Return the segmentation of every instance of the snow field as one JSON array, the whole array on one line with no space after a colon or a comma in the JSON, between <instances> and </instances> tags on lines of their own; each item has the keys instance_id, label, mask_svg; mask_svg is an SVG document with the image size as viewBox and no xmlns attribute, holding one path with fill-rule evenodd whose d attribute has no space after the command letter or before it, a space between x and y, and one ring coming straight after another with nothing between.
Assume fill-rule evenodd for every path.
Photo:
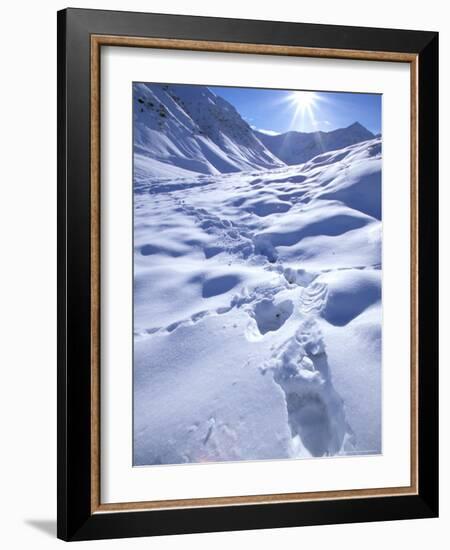
<instances>
[{"instance_id":1,"label":"snow field","mask_svg":"<svg viewBox=\"0 0 450 550\"><path fill-rule=\"evenodd\" d=\"M134 465L311 457L381 452L381 140L374 139L317 156L303 164L224 173L185 174L177 166L163 178L158 171L162 166L135 149L134 284Z\"/></svg>"}]
</instances>

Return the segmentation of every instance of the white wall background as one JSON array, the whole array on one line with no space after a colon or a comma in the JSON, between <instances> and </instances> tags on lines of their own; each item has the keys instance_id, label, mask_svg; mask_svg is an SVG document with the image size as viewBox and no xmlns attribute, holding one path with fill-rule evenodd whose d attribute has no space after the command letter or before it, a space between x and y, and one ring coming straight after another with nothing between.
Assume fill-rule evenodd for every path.
<instances>
[{"instance_id":1,"label":"white wall background","mask_svg":"<svg viewBox=\"0 0 450 550\"><path fill-rule=\"evenodd\" d=\"M0 409L2 449L0 455L0 538L1 546L11 550L20 548L47 549L64 543L55 539L56 495L56 10L66 7L64 2L48 0L44 3L27 0L2 7L0 113L1 186L0 215L0 323L1 345ZM450 122L448 100L450 93L450 30L445 4L439 0L409 0L408 5L382 0L368 4L359 0L304 2L287 0L248 2L232 0L222 3L200 0L191 3L181 0L126 1L113 0L92 2L78 0L75 7L161 12L170 13L433 30L441 31L441 208L450 203L449 170L446 161L450 144L446 123ZM449 353L441 346L441 519L369 524L299 528L266 531L196 535L83 543L84 548L104 547L117 548L129 547L163 549L185 548L208 549L286 546L326 548L331 547L368 550L400 545L413 550L430 546L440 548L450 535L450 487L448 469L450 449L450 402L447 398ZM441 337L444 342L449 329L448 316L444 305L449 303L449 292L445 281L449 262L449 216L441 214Z\"/></svg>"}]
</instances>

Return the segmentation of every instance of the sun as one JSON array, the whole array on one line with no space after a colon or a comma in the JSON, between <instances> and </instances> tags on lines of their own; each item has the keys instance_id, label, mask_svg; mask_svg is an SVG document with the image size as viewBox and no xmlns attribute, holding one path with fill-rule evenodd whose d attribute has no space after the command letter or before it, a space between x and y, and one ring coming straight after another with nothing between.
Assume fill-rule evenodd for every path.
<instances>
[{"instance_id":1,"label":"sun","mask_svg":"<svg viewBox=\"0 0 450 550\"><path fill-rule=\"evenodd\" d=\"M301 110L308 110L312 108L315 104L317 97L316 92L302 91L296 91L292 92L291 101Z\"/></svg>"},{"instance_id":2,"label":"sun","mask_svg":"<svg viewBox=\"0 0 450 550\"><path fill-rule=\"evenodd\" d=\"M291 129L299 130L306 127L307 128L314 127L316 123L317 110L319 109L319 103L321 103L324 95L313 91L292 91L286 94L285 99L291 110Z\"/></svg>"}]
</instances>

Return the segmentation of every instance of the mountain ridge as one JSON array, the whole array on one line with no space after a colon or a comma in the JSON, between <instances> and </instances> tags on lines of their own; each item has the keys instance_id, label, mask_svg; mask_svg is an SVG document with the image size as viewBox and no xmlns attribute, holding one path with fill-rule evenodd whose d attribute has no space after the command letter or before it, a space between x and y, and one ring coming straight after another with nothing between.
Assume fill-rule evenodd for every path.
<instances>
[{"instance_id":1,"label":"mountain ridge","mask_svg":"<svg viewBox=\"0 0 450 550\"><path fill-rule=\"evenodd\" d=\"M134 83L133 88L135 165L138 172L156 175L169 165L173 175L187 175L191 173L217 174L259 169L268 169L284 166L284 163L274 156L254 134L251 128L231 104L204 86L154 84Z\"/></svg>"},{"instance_id":2,"label":"mountain ridge","mask_svg":"<svg viewBox=\"0 0 450 550\"><path fill-rule=\"evenodd\" d=\"M320 154L372 139L377 137L360 123L357 121L348 126L343 128L339 128L328 132L323 131L311 132L290 131L279 134L273 135L254 130L255 134L266 147L278 158L288 165L301 164Z\"/></svg>"},{"instance_id":3,"label":"mountain ridge","mask_svg":"<svg viewBox=\"0 0 450 550\"><path fill-rule=\"evenodd\" d=\"M149 176L160 176L183 177L195 174L214 174L276 169L288 165L302 164L321 154L375 138L374 134L357 121L346 127L327 132L308 132L290 131L280 134L269 134L251 127L234 106L206 86L133 83L134 148L134 171L137 179L144 179Z\"/></svg>"}]
</instances>

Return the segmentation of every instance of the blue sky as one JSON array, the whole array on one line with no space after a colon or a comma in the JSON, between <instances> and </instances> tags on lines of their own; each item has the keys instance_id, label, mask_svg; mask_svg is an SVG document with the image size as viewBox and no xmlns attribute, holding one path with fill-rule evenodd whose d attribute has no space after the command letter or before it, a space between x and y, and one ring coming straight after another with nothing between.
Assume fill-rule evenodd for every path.
<instances>
[{"instance_id":1,"label":"blue sky","mask_svg":"<svg viewBox=\"0 0 450 550\"><path fill-rule=\"evenodd\" d=\"M319 130L328 131L348 126L357 121L374 133L381 133L381 94L366 94L327 92L303 92L248 88L216 87L209 86L211 90L231 103L248 123L255 128L278 133L293 130L305 132L310 132Z\"/></svg>"}]
</instances>

